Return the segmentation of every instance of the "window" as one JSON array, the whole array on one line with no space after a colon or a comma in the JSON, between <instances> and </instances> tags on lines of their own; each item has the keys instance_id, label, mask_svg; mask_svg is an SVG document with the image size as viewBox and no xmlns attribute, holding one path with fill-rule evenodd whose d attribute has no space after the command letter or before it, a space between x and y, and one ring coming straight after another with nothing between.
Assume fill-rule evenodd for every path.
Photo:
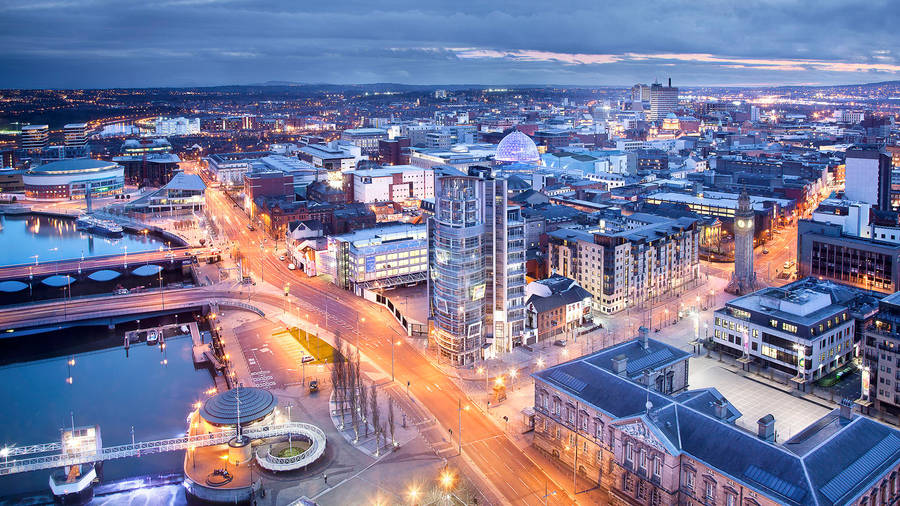
<instances>
[{"instance_id":1,"label":"window","mask_svg":"<svg viewBox=\"0 0 900 506\"><path fill-rule=\"evenodd\" d=\"M653 459L653 476L658 479L661 479L662 469L662 458L656 455Z\"/></svg>"},{"instance_id":2,"label":"window","mask_svg":"<svg viewBox=\"0 0 900 506\"><path fill-rule=\"evenodd\" d=\"M707 501L714 502L715 500L715 484L709 481L705 482L705 497Z\"/></svg>"},{"instance_id":3,"label":"window","mask_svg":"<svg viewBox=\"0 0 900 506\"><path fill-rule=\"evenodd\" d=\"M633 447L631 442L626 442L625 447L625 459L626 463L630 465L631 464L633 463Z\"/></svg>"},{"instance_id":4,"label":"window","mask_svg":"<svg viewBox=\"0 0 900 506\"><path fill-rule=\"evenodd\" d=\"M735 506L736 504L736 498L737 497L732 494L726 494L726 506Z\"/></svg>"},{"instance_id":5,"label":"window","mask_svg":"<svg viewBox=\"0 0 900 506\"><path fill-rule=\"evenodd\" d=\"M782 322L782 330L787 331L785 332L796 333L797 331L797 326L792 324L789 324L785 322Z\"/></svg>"},{"instance_id":6,"label":"window","mask_svg":"<svg viewBox=\"0 0 900 506\"><path fill-rule=\"evenodd\" d=\"M694 473L690 472L685 472L683 476L683 486L687 489L693 492L694 486Z\"/></svg>"},{"instance_id":7,"label":"window","mask_svg":"<svg viewBox=\"0 0 900 506\"><path fill-rule=\"evenodd\" d=\"M639 456L639 465L640 469L646 471L647 469L647 455L645 450L641 448Z\"/></svg>"}]
</instances>

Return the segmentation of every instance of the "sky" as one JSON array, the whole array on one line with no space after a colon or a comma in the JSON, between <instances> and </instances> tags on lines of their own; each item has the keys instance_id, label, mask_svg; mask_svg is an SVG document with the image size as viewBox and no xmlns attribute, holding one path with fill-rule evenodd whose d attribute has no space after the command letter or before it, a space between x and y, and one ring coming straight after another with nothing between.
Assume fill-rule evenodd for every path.
<instances>
[{"instance_id":1,"label":"sky","mask_svg":"<svg viewBox=\"0 0 900 506\"><path fill-rule=\"evenodd\" d=\"M189 86L263 83L273 81L346 84L386 82L416 84L546 84L596 86L617 86L673 78L673 84L684 86L742 86L848 84L900 79L900 10L889 0L760 0L575 1L561 0L459 0L451 2L422 0L168 0L0 0L0 88L87 88Z\"/></svg>"}]
</instances>

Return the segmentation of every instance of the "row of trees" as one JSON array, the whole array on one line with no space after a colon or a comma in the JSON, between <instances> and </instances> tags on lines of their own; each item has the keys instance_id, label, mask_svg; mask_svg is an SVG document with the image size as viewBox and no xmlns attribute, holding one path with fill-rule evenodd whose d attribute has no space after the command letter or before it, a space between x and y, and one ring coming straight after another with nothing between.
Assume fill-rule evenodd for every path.
<instances>
[{"instance_id":1,"label":"row of trees","mask_svg":"<svg viewBox=\"0 0 900 506\"><path fill-rule=\"evenodd\" d=\"M392 397L387 397L387 416L386 425L382 418L381 406L379 403L377 386L373 383L367 386L362 377L359 354L348 348L340 336L336 336L334 356L331 377L334 393L334 398L340 417L339 430L345 430L348 415L350 426L354 432L354 443L359 442L360 437L369 438L370 432L374 435L376 446L376 455L378 455L383 447L388 446L388 436L392 447L395 445L395 417Z\"/></svg>"}]
</instances>

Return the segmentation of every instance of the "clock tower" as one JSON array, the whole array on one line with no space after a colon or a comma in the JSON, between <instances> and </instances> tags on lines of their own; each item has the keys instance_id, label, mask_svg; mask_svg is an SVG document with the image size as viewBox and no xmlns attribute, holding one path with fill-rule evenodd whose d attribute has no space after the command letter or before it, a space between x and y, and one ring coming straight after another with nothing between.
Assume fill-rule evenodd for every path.
<instances>
[{"instance_id":1,"label":"clock tower","mask_svg":"<svg viewBox=\"0 0 900 506\"><path fill-rule=\"evenodd\" d=\"M749 196L744 188L738 199L738 205L734 218L734 270L732 278L726 290L733 294L743 295L757 290L757 282L753 264L754 220L754 213Z\"/></svg>"}]
</instances>

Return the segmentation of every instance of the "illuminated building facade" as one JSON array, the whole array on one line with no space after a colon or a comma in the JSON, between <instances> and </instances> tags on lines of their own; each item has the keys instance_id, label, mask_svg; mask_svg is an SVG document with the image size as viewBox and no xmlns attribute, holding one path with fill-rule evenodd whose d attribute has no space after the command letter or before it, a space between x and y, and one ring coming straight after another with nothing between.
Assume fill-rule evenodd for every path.
<instances>
[{"instance_id":1,"label":"illuminated building facade","mask_svg":"<svg viewBox=\"0 0 900 506\"><path fill-rule=\"evenodd\" d=\"M797 388L805 389L808 382L817 380L859 356L859 344L866 321L877 308L878 298L870 293L856 288L814 278L805 278L781 287L765 288L727 302L725 306L715 311L711 338L717 348L736 356L746 356L764 365L793 375Z\"/></svg>"},{"instance_id":2,"label":"illuminated building facade","mask_svg":"<svg viewBox=\"0 0 900 506\"><path fill-rule=\"evenodd\" d=\"M429 301L435 328L435 339L443 356L456 366L464 366L482 358L496 356L522 344L525 321L525 252L524 223L520 208L507 203L507 179L469 176L448 176L437 179L435 193L435 214L428 222L429 256Z\"/></svg>"},{"instance_id":3,"label":"illuminated building facade","mask_svg":"<svg viewBox=\"0 0 900 506\"><path fill-rule=\"evenodd\" d=\"M31 169L24 173L23 180L26 196L30 198L45 199L79 199L85 196L86 189L90 184L92 196L99 197L122 194L124 186L124 168L117 163L83 158L81 159L67 159L38 166Z\"/></svg>"},{"instance_id":4,"label":"illuminated building facade","mask_svg":"<svg viewBox=\"0 0 900 506\"><path fill-rule=\"evenodd\" d=\"M700 227L694 218L669 218L641 213L636 213L617 220L603 220L600 226L588 229L562 228L548 233L548 272L574 279L593 295L595 310L609 315L646 302L652 302L695 286L700 281L699 264Z\"/></svg>"}]
</instances>

